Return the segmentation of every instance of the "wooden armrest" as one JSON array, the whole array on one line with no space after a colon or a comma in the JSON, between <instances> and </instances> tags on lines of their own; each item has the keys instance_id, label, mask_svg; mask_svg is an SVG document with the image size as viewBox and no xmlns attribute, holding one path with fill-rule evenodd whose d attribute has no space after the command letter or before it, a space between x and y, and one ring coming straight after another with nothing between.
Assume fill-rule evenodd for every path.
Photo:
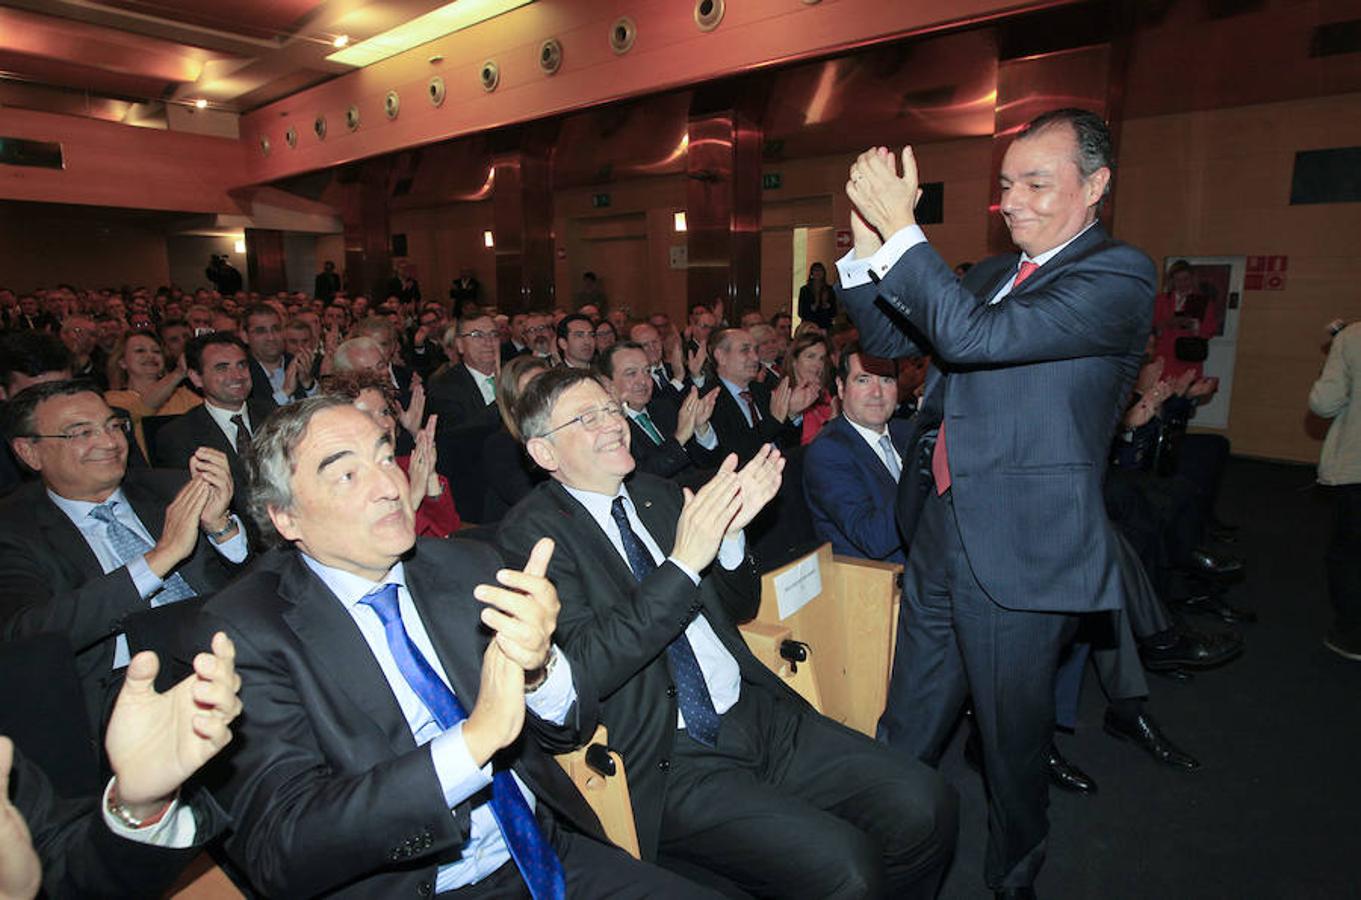
<instances>
[{"instance_id":1,"label":"wooden armrest","mask_svg":"<svg viewBox=\"0 0 1361 900\"><path fill-rule=\"evenodd\" d=\"M618 753L608 748L608 734L604 725L598 725L590 741L582 747L570 753L558 755L556 759L601 821L607 837L618 846L636 858L641 857L624 762ZM603 751L615 774L603 774L588 763L588 755L593 761ZM600 766L608 771L609 766Z\"/></svg>"},{"instance_id":2,"label":"wooden armrest","mask_svg":"<svg viewBox=\"0 0 1361 900\"><path fill-rule=\"evenodd\" d=\"M811 654L806 661L795 664L781 656L781 646L787 641L795 640L790 627L753 620L738 627L753 655L798 693L816 710L821 711L821 698Z\"/></svg>"}]
</instances>

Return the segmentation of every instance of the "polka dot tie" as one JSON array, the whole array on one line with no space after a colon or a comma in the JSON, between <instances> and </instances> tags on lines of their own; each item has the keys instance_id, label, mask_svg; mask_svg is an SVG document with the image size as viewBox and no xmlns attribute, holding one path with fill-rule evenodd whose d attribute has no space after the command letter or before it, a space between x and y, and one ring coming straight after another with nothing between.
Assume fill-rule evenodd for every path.
<instances>
[{"instance_id":1,"label":"polka dot tie","mask_svg":"<svg viewBox=\"0 0 1361 900\"><path fill-rule=\"evenodd\" d=\"M715 708L696 655L686 635L683 631L667 646L668 660L676 690L678 705L690 737L709 747L716 746L721 719ZM611 509L611 515L619 529L622 542L632 572L640 582L657 567L651 554L630 525L624 505L624 497L614 498Z\"/></svg>"},{"instance_id":2,"label":"polka dot tie","mask_svg":"<svg viewBox=\"0 0 1361 900\"><path fill-rule=\"evenodd\" d=\"M513 858L534 900L561 900L566 896L564 875L561 863L539 827L533 813L510 772L497 768L493 777L491 805L493 814ZM373 608L382 623L389 648L404 678L443 729L447 730L465 719L466 713L460 702L411 640L402 623L396 584L385 584L364 597L361 602Z\"/></svg>"}]
</instances>

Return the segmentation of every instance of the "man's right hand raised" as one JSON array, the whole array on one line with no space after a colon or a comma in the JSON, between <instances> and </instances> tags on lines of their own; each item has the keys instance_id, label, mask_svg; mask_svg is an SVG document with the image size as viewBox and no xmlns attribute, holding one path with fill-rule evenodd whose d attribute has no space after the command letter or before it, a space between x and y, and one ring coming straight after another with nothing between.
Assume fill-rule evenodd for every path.
<instances>
[{"instance_id":1,"label":"man's right hand raised","mask_svg":"<svg viewBox=\"0 0 1361 900\"><path fill-rule=\"evenodd\" d=\"M716 557L722 541L742 507L741 483L736 473L737 455L729 454L713 478L696 493L684 488L684 505L677 527L675 542L670 556L696 573L701 573Z\"/></svg>"},{"instance_id":2,"label":"man's right hand raised","mask_svg":"<svg viewBox=\"0 0 1361 900\"><path fill-rule=\"evenodd\" d=\"M525 715L525 669L506 655L495 640L485 650L477 701L473 709L463 724L463 739L470 755L479 766L485 765L500 750L516 740L523 727Z\"/></svg>"}]
</instances>

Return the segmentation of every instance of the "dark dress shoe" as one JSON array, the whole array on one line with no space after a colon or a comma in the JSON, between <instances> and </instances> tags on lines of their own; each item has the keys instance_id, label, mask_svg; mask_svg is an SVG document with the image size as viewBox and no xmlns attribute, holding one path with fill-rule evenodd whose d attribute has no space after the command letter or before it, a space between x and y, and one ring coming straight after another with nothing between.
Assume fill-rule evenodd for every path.
<instances>
[{"instance_id":1,"label":"dark dress shoe","mask_svg":"<svg viewBox=\"0 0 1361 900\"><path fill-rule=\"evenodd\" d=\"M1193 770L1200 767L1198 760L1176 747L1162 732L1150 715L1145 712L1128 721L1114 714L1113 710L1107 709L1103 729L1115 738L1133 743L1145 750L1157 761L1168 766L1185 770Z\"/></svg>"},{"instance_id":2,"label":"dark dress shoe","mask_svg":"<svg viewBox=\"0 0 1361 900\"><path fill-rule=\"evenodd\" d=\"M1190 552L1187 565L1194 572L1215 577L1222 577L1240 574L1244 567L1243 561L1235 557L1214 554L1203 548L1196 548Z\"/></svg>"},{"instance_id":3,"label":"dark dress shoe","mask_svg":"<svg viewBox=\"0 0 1361 900\"><path fill-rule=\"evenodd\" d=\"M1152 671L1167 671L1187 668L1196 669L1207 669L1227 663L1241 654L1243 650L1243 642L1240 636L1232 634L1209 634L1186 628L1176 629L1162 642L1145 644L1140 647L1140 655L1146 668Z\"/></svg>"},{"instance_id":4,"label":"dark dress shoe","mask_svg":"<svg viewBox=\"0 0 1361 900\"><path fill-rule=\"evenodd\" d=\"M1051 783L1063 790L1075 793L1090 794L1096 793L1098 788L1096 782L1089 775L1066 759L1052 742L1047 753L1046 766Z\"/></svg>"},{"instance_id":5,"label":"dark dress shoe","mask_svg":"<svg viewBox=\"0 0 1361 900\"><path fill-rule=\"evenodd\" d=\"M1007 888L995 891L994 894L995 900L1036 900L1036 894L1033 887L1023 887L1019 888Z\"/></svg>"},{"instance_id":6,"label":"dark dress shoe","mask_svg":"<svg viewBox=\"0 0 1361 900\"><path fill-rule=\"evenodd\" d=\"M1254 623L1258 620L1255 612L1229 604L1218 592L1212 592L1193 595L1177 601L1184 611L1191 614L1210 615L1227 624Z\"/></svg>"}]
</instances>

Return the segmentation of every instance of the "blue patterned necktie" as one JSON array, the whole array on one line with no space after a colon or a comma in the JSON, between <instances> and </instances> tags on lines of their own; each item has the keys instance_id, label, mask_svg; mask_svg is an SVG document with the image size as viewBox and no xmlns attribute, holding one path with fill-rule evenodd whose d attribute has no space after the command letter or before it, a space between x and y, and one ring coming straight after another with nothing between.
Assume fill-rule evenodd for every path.
<instances>
[{"instance_id":1,"label":"blue patterned necktie","mask_svg":"<svg viewBox=\"0 0 1361 900\"><path fill-rule=\"evenodd\" d=\"M667 652L673 678L676 684L677 700L687 730L692 738L709 747L716 746L721 719L714 705L696 656L686 634L682 632L668 645ZM618 528L630 568L640 582L656 568L655 560L629 523L624 505L624 497L614 498L611 508L611 515Z\"/></svg>"},{"instance_id":2,"label":"blue patterned necktie","mask_svg":"<svg viewBox=\"0 0 1361 900\"><path fill-rule=\"evenodd\" d=\"M894 481L896 482L900 479L901 470L895 455L895 451L890 435L886 433L880 436L879 442L884 463Z\"/></svg>"},{"instance_id":3,"label":"blue patterned necktie","mask_svg":"<svg viewBox=\"0 0 1361 900\"><path fill-rule=\"evenodd\" d=\"M116 517L114 510L119 501L107 501L90 510L89 515L99 521L105 523L107 539L120 563L124 565L152 550L152 546ZM162 589L150 598L151 606L156 607L196 596L197 592L179 573L172 573L163 583Z\"/></svg>"},{"instance_id":4,"label":"blue patterned necktie","mask_svg":"<svg viewBox=\"0 0 1361 900\"><path fill-rule=\"evenodd\" d=\"M540 829L510 770L496 769L493 776L491 803L492 812L514 861L534 900L560 900L566 896L564 874L560 861ZM388 583L366 595L361 602L375 610L383 626L388 646L404 678L442 728L447 730L465 719L466 713L460 702L411 640L402 622L399 606L397 584Z\"/></svg>"}]
</instances>

